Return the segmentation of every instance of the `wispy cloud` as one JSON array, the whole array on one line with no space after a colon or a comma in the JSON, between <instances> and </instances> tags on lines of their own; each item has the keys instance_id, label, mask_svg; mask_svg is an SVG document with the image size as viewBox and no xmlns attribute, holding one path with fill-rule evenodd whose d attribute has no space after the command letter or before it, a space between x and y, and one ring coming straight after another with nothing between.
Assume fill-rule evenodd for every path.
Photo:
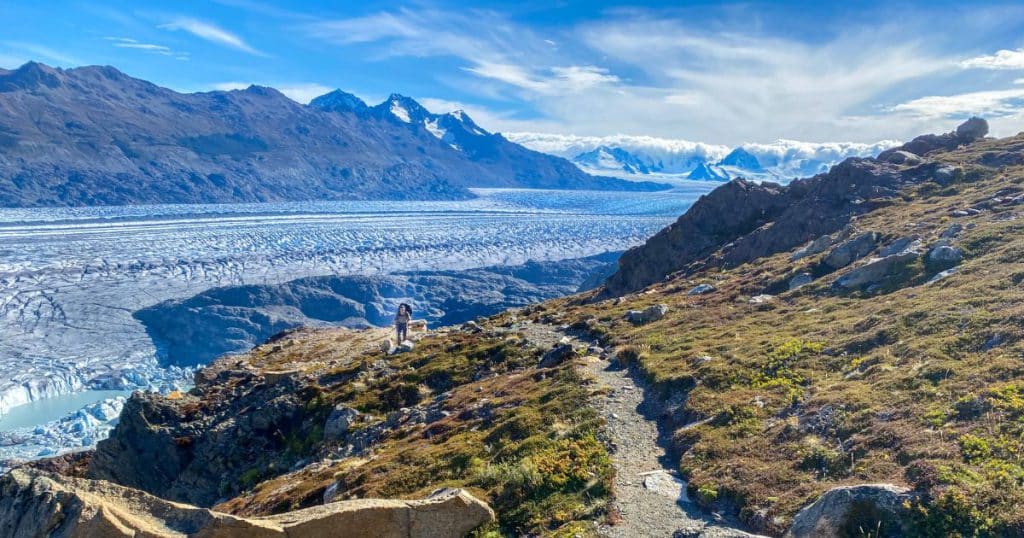
<instances>
[{"instance_id":1,"label":"wispy cloud","mask_svg":"<svg viewBox=\"0 0 1024 538\"><path fill-rule=\"evenodd\" d=\"M211 23L187 17L180 17L168 23L159 25L158 28L175 31L184 31L207 41L258 56L267 56L266 54L252 47L240 37Z\"/></svg>"},{"instance_id":2,"label":"wispy cloud","mask_svg":"<svg viewBox=\"0 0 1024 538\"><path fill-rule=\"evenodd\" d=\"M1024 69L1024 49L1009 50L1005 49L997 52L991 55L984 55L970 58L961 62L961 68L969 69L1010 70L1019 70Z\"/></svg>"},{"instance_id":3,"label":"wispy cloud","mask_svg":"<svg viewBox=\"0 0 1024 538\"><path fill-rule=\"evenodd\" d=\"M157 44L140 42L135 39L123 37L105 37L104 39L110 42L114 46L119 48L132 49L154 54L171 57L180 60L187 61L191 55L187 52L176 51L167 46Z\"/></svg>"},{"instance_id":4,"label":"wispy cloud","mask_svg":"<svg viewBox=\"0 0 1024 538\"><path fill-rule=\"evenodd\" d=\"M946 96L928 96L915 99L893 106L891 110L897 113L903 113L921 117L932 118L961 117L971 115L978 115L991 117L1008 116L1024 110L1024 89L1014 88L1015 89L971 92Z\"/></svg>"},{"instance_id":5,"label":"wispy cloud","mask_svg":"<svg viewBox=\"0 0 1024 538\"><path fill-rule=\"evenodd\" d=\"M1 44L15 52L7 55L10 57L26 57L25 60L40 60L63 66L74 66L84 63L72 55L49 47L33 43L18 41L5 41Z\"/></svg>"},{"instance_id":6,"label":"wispy cloud","mask_svg":"<svg viewBox=\"0 0 1024 538\"><path fill-rule=\"evenodd\" d=\"M485 97L529 104L533 111L533 126L520 118L491 113L497 124L488 127L499 130L539 130L561 125L561 130L584 134L632 133L722 141L769 140L785 137L823 140L847 138L870 140L915 134L931 120L921 116L903 115L897 123L886 117L885 94L913 88L921 79L959 70L961 58L944 55L927 40L899 25L844 26L842 31L810 43L797 38L738 30L709 29L688 19L636 9L543 34L489 10L460 12L404 8L354 18L320 21L303 26L308 36L338 45L363 47L373 59L384 60L397 56L457 58L465 63L459 70L470 78L445 73L451 87ZM724 24L717 28L746 29L748 25Z\"/></svg>"}]
</instances>

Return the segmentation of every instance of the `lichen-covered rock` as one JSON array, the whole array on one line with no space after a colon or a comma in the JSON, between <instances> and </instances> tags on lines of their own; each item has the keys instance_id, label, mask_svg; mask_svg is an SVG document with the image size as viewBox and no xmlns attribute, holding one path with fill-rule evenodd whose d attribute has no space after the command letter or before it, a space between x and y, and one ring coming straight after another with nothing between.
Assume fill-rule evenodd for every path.
<instances>
[{"instance_id":1,"label":"lichen-covered rock","mask_svg":"<svg viewBox=\"0 0 1024 538\"><path fill-rule=\"evenodd\" d=\"M327 440L339 440L348 432L351 426L358 418L360 414L357 410L347 406L341 405L337 405L332 411L325 423L324 428L324 438Z\"/></svg>"},{"instance_id":2,"label":"lichen-covered rock","mask_svg":"<svg viewBox=\"0 0 1024 538\"><path fill-rule=\"evenodd\" d=\"M639 325L648 323L662 319L668 311L668 306L664 304L658 304L647 307L643 310L631 310L626 312L625 319L631 323Z\"/></svg>"},{"instance_id":3,"label":"lichen-covered rock","mask_svg":"<svg viewBox=\"0 0 1024 538\"><path fill-rule=\"evenodd\" d=\"M898 537L904 535L904 503L912 498L909 489L889 484L865 484L861 485L835 488L828 491L812 504L804 508L796 515L790 528L785 534L786 538L837 538L845 536L856 536L869 531L875 536Z\"/></svg>"},{"instance_id":4,"label":"lichen-covered rock","mask_svg":"<svg viewBox=\"0 0 1024 538\"><path fill-rule=\"evenodd\" d=\"M840 269L847 266L854 261L864 256L874 250L880 235L876 232L866 232L837 246L825 256L823 263L833 269Z\"/></svg>"},{"instance_id":5,"label":"lichen-covered rock","mask_svg":"<svg viewBox=\"0 0 1024 538\"><path fill-rule=\"evenodd\" d=\"M336 502L267 517L244 518L184 504L170 502L140 491L103 481L69 478L41 472L17 469L0 479L0 536L22 537L97 538L122 538L128 536L170 537L187 535L199 538L277 538L352 537L407 538L462 537L476 527L494 519L494 512L486 505L462 489L441 490L425 499L413 501L368 499Z\"/></svg>"},{"instance_id":6,"label":"lichen-covered rock","mask_svg":"<svg viewBox=\"0 0 1024 538\"><path fill-rule=\"evenodd\" d=\"M908 249L902 252L874 260L866 264L851 270L835 281L836 287L844 289L852 289L881 284L889 277L893 276L902 267L921 256L919 252L913 249Z\"/></svg>"},{"instance_id":7,"label":"lichen-covered rock","mask_svg":"<svg viewBox=\"0 0 1024 538\"><path fill-rule=\"evenodd\" d=\"M828 235L823 235L794 252L791 256L789 260L794 261L823 252L833 244L833 238Z\"/></svg>"},{"instance_id":8,"label":"lichen-covered rock","mask_svg":"<svg viewBox=\"0 0 1024 538\"><path fill-rule=\"evenodd\" d=\"M960 249L950 245L941 244L932 248L928 253L926 260L930 269L939 271L951 268L960 263L963 259L963 253Z\"/></svg>"}]
</instances>

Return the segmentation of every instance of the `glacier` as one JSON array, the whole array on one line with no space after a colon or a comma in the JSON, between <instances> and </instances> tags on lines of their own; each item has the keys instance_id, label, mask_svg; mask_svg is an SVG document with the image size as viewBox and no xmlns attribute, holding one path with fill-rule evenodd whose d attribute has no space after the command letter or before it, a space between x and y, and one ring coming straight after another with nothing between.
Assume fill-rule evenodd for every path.
<instances>
[{"instance_id":1,"label":"glacier","mask_svg":"<svg viewBox=\"0 0 1024 538\"><path fill-rule=\"evenodd\" d=\"M415 202L335 202L0 209L0 415L30 402L88 390L174 390L188 387L192 370L159 365L158 350L133 312L169 300L191 297L210 288L250 284L278 284L304 277L332 275L380 275L405 271L452 270L582 257L635 246L682 214L695 199L715 185L696 183L670 191L643 193L586 191L476 190L477 198L465 201ZM77 411L26 431L0 431L0 462L86 446L103 436L108 422L86 419Z\"/></svg>"}]
</instances>

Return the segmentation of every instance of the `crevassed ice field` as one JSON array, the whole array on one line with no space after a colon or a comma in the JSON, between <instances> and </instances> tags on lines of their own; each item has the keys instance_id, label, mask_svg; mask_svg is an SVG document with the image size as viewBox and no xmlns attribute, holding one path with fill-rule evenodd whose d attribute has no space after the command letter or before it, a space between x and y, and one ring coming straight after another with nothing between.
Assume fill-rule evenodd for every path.
<instances>
[{"instance_id":1,"label":"crevassed ice field","mask_svg":"<svg viewBox=\"0 0 1024 538\"><path fill-rule=\"evenodd\" d=\"M132 312L165 300L186 297L216 286L280 282L307 276L334 274L371 274L424 269L456 269L578 257L631 247L674 220L714 184L696 182L664 193L634 193L578 191L481 190L477 199L457 202L336 202L25 209L0 209L0 461L41 456L77 446L90 446L107 432L128 390L168 390L188 383L191 372L158 367L155 348Z\"/></svg>"}]
</instances>

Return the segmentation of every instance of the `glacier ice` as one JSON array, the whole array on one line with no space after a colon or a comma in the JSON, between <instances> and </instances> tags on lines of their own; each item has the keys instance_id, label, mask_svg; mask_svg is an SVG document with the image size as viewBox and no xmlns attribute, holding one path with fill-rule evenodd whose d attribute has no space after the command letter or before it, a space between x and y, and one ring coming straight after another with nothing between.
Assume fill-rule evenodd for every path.
<instances>
[{"instance_id":1,"label":"glacier ice","mask_svg":"<svg viewBox=\"0 0 1024 538\"><path fill-rule=\"evenodd\" d=\"M344 202L0 209L0 414L28 402L89 389L168 390L186 385L191 371L159 367L158 351L132 312L171 299L190 297L212 287L246 284L277 284L305 276L391 273L401 271L460 269L579 257L635 246L682 214L695 199L715 185L697 184L671 191L652 193L577 191L478 190L479 199L456 202ZM103 437L103 423L80 419L81 437L56 436L42 437L55 452ZM25 455L17 446L38 446L27 433L2 432L0 459L15 452Z\"/></svg>"}]
</instances>

